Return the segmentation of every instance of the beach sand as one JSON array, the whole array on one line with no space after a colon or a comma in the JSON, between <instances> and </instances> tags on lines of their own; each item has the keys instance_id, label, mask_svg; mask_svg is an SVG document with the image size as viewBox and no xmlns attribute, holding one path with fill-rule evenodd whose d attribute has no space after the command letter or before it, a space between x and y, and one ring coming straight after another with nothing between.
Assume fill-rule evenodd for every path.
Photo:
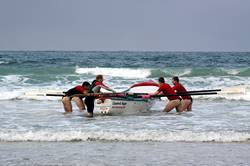
<instances>
[{"instance_id":1,"label":"beach sand","mask_svg":"<svg viewBox=\"0 0 250 166\"><path fill-rule=\"evenodd\" d=\"M0 142L0 165L39 165L41 166L48 165L64 166L71 165L107 166L111 165L115 166L120 165L125 165L127 166L134 165L208 165L250 165L250 143L196 143L174 142L165 143L159 142L105 142L92 141L88 142Z\"/></svg>"}]
</instances>

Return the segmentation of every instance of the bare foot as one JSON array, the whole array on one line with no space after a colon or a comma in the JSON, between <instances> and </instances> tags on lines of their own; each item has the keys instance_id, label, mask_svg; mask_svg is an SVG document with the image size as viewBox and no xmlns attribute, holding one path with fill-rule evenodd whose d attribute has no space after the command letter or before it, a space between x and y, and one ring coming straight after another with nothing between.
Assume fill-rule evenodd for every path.
<instances>
[{"instance_id":1,"label":"bare foot","mask_svg":"<svg viewBox=\"0 0 250 166\"><path fill-rule=\"evenodd\" d=\"M62 114L67 115L69 115L73 113L71 112L65 112Z\"/></svg>"},{"instance_id":2,"label":"bare foot","mask_svg":"<svg viewBox=\"0 0 250 166\"><path fill-rule=\"evenodd\" d=\"M83 109L79 109L79 112L84 112L85 108Z\"/></svg>"},{"instance_id":3,"label":"bare foot","mask_svg":"<svg viewBox=\"0 0 250 166\"><path fill-rule=\"evenodd\" d=\"M87 113L86 117L92 118L93 117L93 113Z\"/></svg>"}]
</instances>

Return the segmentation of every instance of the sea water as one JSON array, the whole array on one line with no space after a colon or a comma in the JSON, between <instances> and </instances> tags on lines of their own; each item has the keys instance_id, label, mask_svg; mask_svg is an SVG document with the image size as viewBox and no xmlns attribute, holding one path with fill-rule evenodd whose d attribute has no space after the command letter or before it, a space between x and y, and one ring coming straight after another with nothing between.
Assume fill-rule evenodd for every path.
<instances>
[{"instance_id":1,"label":"sea water","mask_svg":"<svg viewBox=\"0 0 250 166\"><path fill-rule=\"evenodd\" d=\"M113 52L101 52L37 51L0 51L0 58L0 155L6 157L0 157L0 162L15 165L42 165L46 164L73 165L78 161L83 153L90 158L100 160L100 162L94 162L88 159L85 163L77 162L79 166L88 164L97 165L130 165L134 162L138 165L177 164L182 165L180 161L173 158L183 155L183 150L198 155L206 152L212 155L221 148L225 150L225 155L234 156L229 152L234 151L242 159L236 158L218 157L217 165L227 165L231 163L238 165L246 165L250 163L248 157L250 146L250 95L249 91L250 81L250 53L246 52L129 52L125 51ZM34 90L43 90L54 89L63 91L80 84L84 81L93 81L96 74L103 74L105 84L113 88L118 92L128 89L133 83L150 80L157 81L157 78L163 76L171 86L171 76L179 76L181 82L188 90L219 89L241 85L246 85L247 88L245 94L225 95L194 96L193 112L178 114L174 111L167 113L162 112L167 100L157 100L151 110L133 115L97 116L93 118L87 118L74 107L73 115L63 115L63 109L60 97L25 97L24 93ZM133 155L128 155L132 147L136 157L136 147L138 147L138 154L142 161L133 160ZM66 161L67 155L63 154L64 149L77 160ZM152 157L160 156L159 160L150 159L143 153L150 153L154 153ZM164 153L169 153L168 148L179 153L164 157ZM42 157L31 155L40 149L44 149L40 152ZM188 165L197 160L186 154L190 158L190 162L182 162ZM113 163L109 163L111 155L118 157ZM211 165L211 161L207 159L199 164ZM120 156L127 156L126 160L122 160ZM16 150L15 156L9 154ZM116 155L108 153L109 149ZM50 147L56 148L45 151ZM24 149L31 146L30 150ZM240 148L246 148L242 152ZM43 160L47 156L49 160ZM99 154L94 157L94 153ZM112 148L116 149L114 153ZM79 146L78 150L75 145Z\"/></svg>"}]
</instances>

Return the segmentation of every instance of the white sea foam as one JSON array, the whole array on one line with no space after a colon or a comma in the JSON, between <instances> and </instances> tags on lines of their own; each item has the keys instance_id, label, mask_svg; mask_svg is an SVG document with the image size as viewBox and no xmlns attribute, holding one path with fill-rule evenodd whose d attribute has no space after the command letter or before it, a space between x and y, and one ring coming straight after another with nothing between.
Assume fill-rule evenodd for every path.
<instances>
[{"instance_id":1,"label":"white sea foam","mask_svg":"<svg viewBox=\"0 0 250 166\"><path fill-rule=\"evenodd\" d=\"M0 100L8 100L15 99L22 95L22 92L18 91L2 91L1 89L0 94Z\"/></svg>"},{"instance_id":2,"label":"white sea foam","mask_svg":"<svg viewBox=\"0 0 250 166\"><path fill-rule=\"evenodd\" d=\"M24 99L39 100L58 100L58 98L32 95L26 95L25 93L35 89L40 91L49 92L45 90L53 89L57 88L57 90L65 91L81 82L80 79L74 82L70 81L66 84L67 80L65 81L58 80L44 84L33 84L27 83L29 78L25 76L21 75L8 75L6 76L0 76L0 87L1 85L0 94L0 100ZM215 89L221 89L238 85L250 85L250 77L240 77L236 76L218 77L210 76L208 77L181 77L181 81L187 90L192 90ZM147 75L151 72L149 69L131 69L125 70L125 73L123 73L124 68L117 68L113 69L105 68L79 68L75 70L87 72L88 71L84 69L90 69L90 71L98 73L98 70L105 69L108 71L107 73L113 76L118 75L126 77L127 74L127 78L120 78L110 79L110 77L106 77L108 84L119 92L120 92L128 88L135 83L138 82L138 79L146 81L148 81ZM228 94L220 95L198 96L194 98L214 99L239 100L243 100L250 101L250 88L245 94ZM147 92L152 93L156 89L149 91L149 87L140 87L140 91L136 91L136 93L143 93ZM170 79L166 78L166 82L171 85ZM137 73L142 73L145 71L145 73L141 75ZM132 77L139 77L137 78L130 78ZM112 73L114 69L115 73ZM106 71L102 72L106 74ZM140 77L146 77L144 78L138 78ZM118 80L124 80L119 82ZM157 81L156 79L153 81ZM132 73L132 75L129 74Z\"/></svg>"},{"instance_id":3,"label":"white sea foam","mask_svg":"<svg viewBox=\"0 0 250 166\"><path fill-rule=\"evenodd\" d=\"M36 100L40 100L59 100L60 98L61 97L46 96L45 94L49 93L50 94L62 94L63 90L65 90L66 89L62 87L61 89L56 89L52 87L37 88L31 87L16 87L10 86L8 87L4 87L0 89L0 100L10 100L17 99Z\"/></svg>"},{"instance_id":4,"label":"white sea foam","mask_svg":"<svg viewBox=\"0 0 250 166\"><path fill-rule=\"evenodd\" d=\"M240 73L240 70L238 69L227 69L226 72L231 75L236 75Z\"/></svg>"},{"instance_id":5,"label":"white sea foam","mask_svg":"<svg viewBox=\"0 0 250 166\"><path fill-rule=\"evenodd\" d=\"M4 61L0 61L0 64L6 64L8 63Z\"/></svg>"},{"instance_id":6,"label":"white sea foam","mask_svg":"<svg viewBox=\"0 0 250 166\"><path fill-rule=\"evenodd\" d=\"M122 68L107 68L97 67L95 68L76 68L76 70L75 72L79 74L91 74L95 75L100 74L107 76L117 77L130 78L146 78L151 75L150 69L140 69Z\"/></svg>"},{"instance_id":7,"label":"white sea foam","mask_svg":"<svg viewBox=\"0 0 250 166\"><path fill-rule=\"evenodd\" d=\"M23 77L25 76L17 75L8 75L6 76L2 76L1 79L1 83L0 81L1 85L2 83L6 85L11 85L15 84L13 85L17 84L19 85L24 82L28 80L28 78Z\"/></svg>"},{"instance_id":8,"label":"white sea foam","mask_svg":"<svg viewBox=\"0 0 250 166\"><path fill-rule=\"evenodd\" d=\"M28 79L24 77L19 75L8 75L6 76L1 76L0 79L0 87L1 85L0 94L0 100L9 100L14 99L21 95L21 93L22 93L20 89L21 89L21 85L24 84L25 80L27 80Z\"/></svg>"},{"instance_id":9,"label":"white sea foam","mask_svg":"<svg viewBox=\"0 0 250 166\"><path fill-rule=\"evenodd\" d=\"M125 142L134 141L148 141L171 142L177 141L186 142L248 142L250 139L250 133L244 132L223 131L215 132L211 131L207 132L198 132L198 133L190 131L163 132L153 131L139 131L131 133L123 132L106 132L102 131L94 132L72 131L64 131L60 132L44 131L34 132L28 131L30 132L0 132L0 141L4 141L8 142L15 141L127 141Z\"/></svg>"},{"instance_id":10,"label":"white sea foam","mask_svg":"<svg viewBox=\"0 0 250 166\"><path fill-rule=\"evenodd\" d=\"M185 69L181 74L180 72L178 75L178 76L183 76L190 75L192 73L192 69L190 68ZM178 74L174 74L175 75L177 75Z\"/></svg>"}]
</instances>

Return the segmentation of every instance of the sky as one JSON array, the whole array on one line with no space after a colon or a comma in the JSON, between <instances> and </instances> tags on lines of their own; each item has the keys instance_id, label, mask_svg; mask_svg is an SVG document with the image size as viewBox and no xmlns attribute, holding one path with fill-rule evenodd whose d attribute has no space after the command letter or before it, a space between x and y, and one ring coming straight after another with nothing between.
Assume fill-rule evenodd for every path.
<instances>
[{"instance_id":1,"label":"sky","mask_svg":"<svg viewBox=\"0 0 250 166\"><path fill-rule=\"evenodd\" d=\"M250 51L250 0L0 0L0 50L40 50L99 51L117 51L121 50L134 51Z\"/></svg>"}]
</instances>

